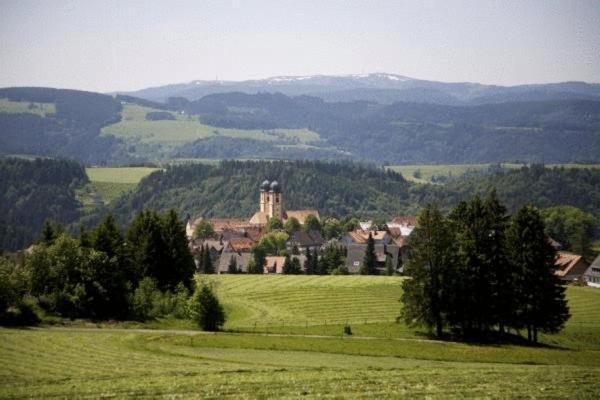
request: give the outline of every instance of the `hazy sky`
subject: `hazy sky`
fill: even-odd
[[[301,0],[247,1],[119,1],[0,0],[0,86],[49,86],[103,91],[128,90],[200,79],[244,80],[280,75],[335,74],[377,72],[396,73],[417,78],[446,81],[469,81],[507,85],[572,80],[600,82],[600,1],[438,1],[305,1]]]

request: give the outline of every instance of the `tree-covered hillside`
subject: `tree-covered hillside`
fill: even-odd
[[[124,222],[145,207],[163,210],[174,208],[182,215],[214,217],[244,217],[252,215],[258,208],[259,185],[264,179],[277,180],[282,184],[286,209],[317,208],[322,215],[339,217],[352,216],[363,217],[384,216],[388,217],[407,213],[414,214],[427,203],[435,202],[447,210],[475,193],[486,193],[494,186],[501,200],[511,212],[524,205],[531,204],[542,208],[560,205],[572,205],[592,214],[600,222],[600,169],[581,169],[547,168],[537,165],[516,170],[505,170],[455,179],[446,185],[416,184],[405,181],[401,175],[377,168],[346,162],[335,163],[296,161],[251,162],[227,161],[214,165],[193,164],[170,167],[163,171],[158,171],[142,180],[136,191],[115,202],[115,212]]]
[[[75,188],[85,184],[88,180],[84,167],[77,162],[64,160],[38,159],[30,160],[11,158],[0,158],[0,250],[16,250],[28,246],[39,233],[45,219],[50,219],[64,223],[69,223],[78,219],[80,205],[75,196]]]
[[[472,106],[453,106],[412,103],[396,103],[388,106],[367,102],[327,103],[318,98],[304,96],[291,98],[281,94],[255,94],[230,93],[207,96],[197,101],[179,104],[186,112],[200,115],[203,122],[215,126],[244,129],[309,128],[317,132],[323,140],[322,144],[351,154],[353,158],[385,163],[463,163],[516,161],[545,162],[600,161],[600,101],[574,100],[535,102],[518,102]]]
[[[305,96],[290,97],[280,93],[223,93],[209,95],[194,101],[174,97],[164,104],[127,96],[112,97],[95,93],[41,88],[0,88],[0,154],[29,154],[77,158],[89,164],[124,164],[146,162],[161,162],[184,158],[239,159],[349,159],[386,164],[525,162],[561,163],[576,162],[600,162],[600,101],[585,99],[534,101],[507,98],[507,102],[476,105],[448,105],[408,102],[386,104],[364,101],[327,102],[317,97]]]
[[[0,88],[0,99],[5,107],[0,107],[0,154],[26,154],[46,156],[75,158],[90,164],[102,164],[134,161],[124,151],[122,143],[112,137],[100,136],[100,127],[120,121],[121,103],[110,96],[97,93],[47,88]],[[45,106],[51,108],[56,112],[43,114],[36,111]]]
[[[357,164],[298,161],[292,162],[281,161],[257,162],[224,161],[217,165],[194,164],[170,167],[163,171],[157,171],[141,181],[136,191],[115,202],[115,213],[125,221],[142,208],[163,209],[175,208],[180,215],[190,214],[195,216],[218,217],[248,217],[258,210],[259,186],[264,179],[277,180],[282,184],[286,209],[313,208],[328,216],[396,214],[411,211],[415,205],[410,200],[410,188],[414,185],[407,183],[400,174]]]

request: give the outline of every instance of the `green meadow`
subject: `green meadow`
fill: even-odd
[[[134,189],[142,178],[159,169],[158,168],[144,167],[116,167],[112,168],[106,167],[93,167],[91,168],[86,168],[86,172],[91,183],[88,191],[99,195],[104,203],[109,203],[123,194]]]
[[[56,113],[55,103],[26,102],[20,101],[12,101],[8,99],[4,98],[0,98],[0,113],[29,113],[38,115],[43,117],[48,114],[52,114]]]
[[[214,334],[197,331],[190,324],[164,321],[162,325],[181,329],[146,329],[160,327],[160,320],[144,324],[136,323],[72,324],[67,327],[47,327],[28,329],[0,329],[0,398],[12,399],[31,398],[229,398],[233,399],[296,398],[519,398],[599,398],[600,389],[596,383],[600,377],[600,290],[581,287],[569,287],[567,293],[573,316],[561,334],[542,336],[543,346],[530,347],[507,344],[473,344],[432,340],[425,332],[392,322],[400,311],[401,278],[364,276],[276,276],[224,275],[209,277],[226,309],[229,318],[224,332]],[[352,328],[354,336],[342,336],[342,327],[347,322]]]
[[[305,129],[290,129],[254,130],[230,129],[211,126],[201,123],[196,116],[172,113],[176,120],[169,120],[149,121],[145,119],[146,113],[159,110],[136,105],[126,104],[122,112],[122,120],[117,123],[103,127],[102,134],[107,135],[112,135],[125,141],[133,153],[152,154],[161,159],[170,158],[172,151],[178,147],[191,143],[196,140],[213,136],[221,136],[269,141],[278,141],[283,140],[301,144],[307,144],[321,139],[318,133]]]

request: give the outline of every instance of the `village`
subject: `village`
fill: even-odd
[[[372,242],[375,258],[375,271],[370,273],[383,274],[402,274],[404,264],[409,256],[408,240],[416,225],[416,216],[398,216],[384,223],[375,223],[371,220],[359,221],[349,229],[326,238],[320,228],[323,221],[317,209],[286,210],[284,204],[284,192],[279,182],[265,180],[259,187],[259,210],[249,218],[215,218],[206,220],[202,218],[187,218],[186,234],[199,271],[203,272],[201,266],[201,253],[208,252],[215,274],[248,273],[253,257],[253,249],[266,235],[279,233],[285,240],[285,247],[264,256],[261,271],[265,274],[276,274],[289,273],[284,270],[286,256],[301,269],[294,273],[312,273],[307,261],[314,253],[318,257],[332,248],[343,254],[336,269],[326,273],[356,274],[365,273],[364,264],[370,240]],[[549,236],[548,240],[557,252],[554,274],[566,282],[600,288],[600,255],[590,264],[583,256],[562,250],[562,245]],[[200,232],[202,226],[209,228],[209,234]],[[339,221],[329,218],[328,222],[339,223]],[[235,265],[235,272],[230,268]]]

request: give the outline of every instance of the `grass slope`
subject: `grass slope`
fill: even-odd
[[[172,113],[176,120],[168,120],[150,121],[145,119],[146,113],[159,110],[136,105],[126,104],[123,109],[121,122],[102,127],[102,135],[112,135],[125,141],[132,152],[146,155],[150,154],[159,159],[165,159],[170,157],[173,150],[181,146],[191,143],[195,140],[219,135],[236,138],[244,138],[271,141],[288,140],[300,144],[306,144],[317,141],[321,138],[318,133],[305,129],[248,130],[221,128],[204,124],[198,121],[197,117]]]
[[[134,189],[142,178],[157,170],[159,168],[141,167],[118,167],[113,168],[97,167],[86,168],[86,172],[90,180],[90,191],[100,196],[104,203],[109,203],[123,194]]]
[[[35,114],[44,117],[49,114],[56,114],[56,108],[54,103],[27,102],[25,101],[14,101],[4,98],[0,98],[0,113],[8,113],[12,114],[17,113],[26,113]]]
[[[573,317],[563,334],[543,337],[544,342],[558,344],[553,347],[526,347],[510,345],[480,345],[426,340],[408,332],[396,332],[396,338],[321,337],[230,333],[209,334],[193,331],[159,331],[132,329],[60,329],[0,330],[0,398],[164,397],[191,398],[444,398],[597,398],[600,394],[597,382],[600,372],[600,290],[570,286],[568,295]],[[228,327],[243,330],[261,321],[285,321],[300,334],[304,323],[319,324],[323,317],[331,321],[349,320],[354,330],[386,324],[398,314],[401,278],[350,276],[232,276],[210,276],[229,313]],[[332,325],[308,325],[309,333],[326,334]],[[367,313],[369,317],[366,326],[363,319]]]

